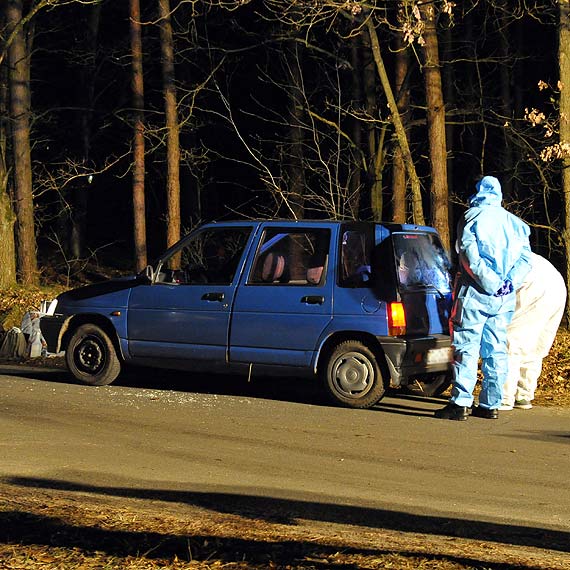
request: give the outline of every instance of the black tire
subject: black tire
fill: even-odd
[[[84,324],[77,328],[73,333],[66,350],[66,361],[68,369],[75,379],[86,385],[99,386],[111,384],[118,376],[121,370],[121,364],[114,346],[108,335],[99,326],[92,324]]]
[[[420,380],[416,379],[410,384],[404,387],[406,392],[415,395],[429,397],[436,397],[441,395],[448,389],[452,382],[451,374],[447,373],[440,374],[435,374],[428,378]]]
[[[335,403],[351,408],[364,409],[369,408],[378,402],[385,395],[385,383],[377,357],[371,349],[361,342],[352,340],[339,343],[330,353],[321,369],[322,377],[328,397]]]

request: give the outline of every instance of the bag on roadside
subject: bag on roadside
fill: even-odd
[[[26,356],[32,358],[41,357],[46,343],[41,332],[40,323],[41,313],[36,311],[29,311],[24,314],[21,325],[21,330],[27,342]]]
[[[0,356],[20,358],[24,357],[26,355],[27,347],[27,342],[25,336],[20,329],[16,327],[11,327],[5,334],[0,347]]]

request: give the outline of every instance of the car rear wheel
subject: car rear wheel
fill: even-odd
[[[381,399],[385,392],[385,385],[380,366],[376,356],[372,350],[360,341],[350,340],[338,344],[332,351],[322,369],[323,379],[328,396],[334,402],[348,407],[363,409],[371,407]]]
[[[121,364],[112,341],[104,330],[95,324],[83,324],[72,335],[66,351],[66,362],[69,370],[76,380],[84,384],[96,386],[108,385],[117,378],[121,370]]]

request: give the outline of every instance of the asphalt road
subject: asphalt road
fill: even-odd
[[[386,396],[375,409],[360,411],[322,405],[305,380],[246,379],[213,376],[196,379],[179,372],[132,373],[113,386],[92,388],[71,383],[62,371],[0,365],[0,482],[23,488],[58,489],[166,501],[175,504],[206,506],[223,512],[264,513],[270,520],[293,516],[419,532],[462,528],[461,535],[483,539],[508,534],[512,541],[570,552],[570,409],[536,407],[529,411],[503,412],[496,421],[474,418],[462,423],[435,419],[432,412],[443,404],[441,400],[398,396]]]

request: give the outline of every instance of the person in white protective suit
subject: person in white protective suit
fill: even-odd
[[[473,391],[477,381],[478,362],[481,355],[483,378],[478,407],[473,407],[472,415],[489,419],[496,419],[502,399],[502,390],[507,374],[507,327],[511,320],[515,309],[516,297],[515,290],[521,286],[530,268],[531,251],[529,241],[530,228],[520,219],[503,208],[501,187],[497,177],[485,176],[476,185],[477,193],[470,198],[470,206],[458,224],[457,248],[459,265],[454,288],[454,298],[450,321],[454,353],[452,390],[449,404],[435,412],[435,417],[453,420],[466,420],[473,403]]]
[[[508,354],[508,377],[503,387],[502,404],[499,410],[512,410],[513,408],[530,409],[541,371],[543,358],[547,356],[553,343],[564,312],[567,294],[564,278],[549,261],[537,254],[532,253],[531,262],[531,270],[527,275],[522,286],[516,291],[516,310],[507,330]]]

